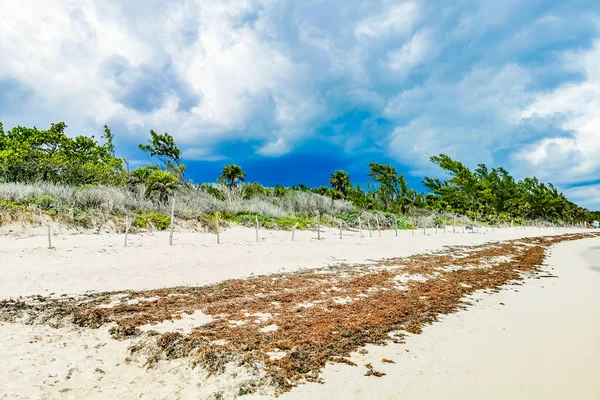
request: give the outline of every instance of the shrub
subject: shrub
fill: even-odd
[[[167,229],[170,225],[171,221],[169,217],[161,213],[153,211],[145,212],[139,214],[134,220],[132,224],[140,228],[147,228],[150,224],[159,230],[163,230]]]
[[[51,209],[55,206],[56,200],[49,195],[45,194],[33,199],[32,203],[39,206],[41,209],[47,211]]]

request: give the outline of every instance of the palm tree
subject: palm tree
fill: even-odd
[[[235,164],[229,164],[224,167],[220,178],[227,182],[230,187],[236,186],[238,181],[245,181],[246,174],[245,174],[240,166]]]
[[[346,197],[348,193],[348,189],[352,186],[351,185],[349,174],[345,171],[341,170],[336,170],[331,176],[330,183],[329,181],[331,187],[343,194],[344,197]]]
[[[156,170],[148,177],[146,187],[146,195],[150,197],[157,197],[161,202],[166,203],[168,200],[170,194],[176,189],[178,182],[178,178],[173,173],[162,170]]]

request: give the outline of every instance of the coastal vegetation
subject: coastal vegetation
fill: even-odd
[[[518,181],[504,168],[490,168],[482,164],[473,170],[444,154],[431,157],[431,161],[447,174],[445,178],[424,177],[422,191],[409,186],[403,174],[399,174],[393,165],[373,163],[367,165],[369,181],[364,186],[352,183],[350,175],[344,170],[333,171],[329,177],[329,185],[313,188],[303,185],[266,187],[256,182],[248,182],[242,167],[236,164],[225,165],[215,182],[195,184],[186,175],[186,165],[181,163],[181,152],[172,135],[151,131],[149,140],[138,147],[148,156],[149,164],[130,170],[126,159],[115,156],[114,134],[106,125],[101,138],[82,136],[69,137],[65,134],[66,124],[61,122],[44,129],[17,126],[5,132],[0,122],[0,211],[6,213],[40,212],[78,224],[91,224],[99,216],[133,216],[138,227],[152,226],[160,229],[168,227],[171,202],[175,199],[175,217],[184,220],[211,220],[218,211],[225,221],[250,224],[257,220],[262,226],[289,229],[297,223],[301,229],[312,224],[317,218],[325,223],[340,220],[354,228],[360,215],[368,222],[375,218],[384,228],[396,224],[399,229],[409,229],[419,225],[441,226],[448,223],[456,215],[477,223],[494,225],[532,221],[561,224],[590,222],[600,216],[573,203],[553,185],[531,176]]]

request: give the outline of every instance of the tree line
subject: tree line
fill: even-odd
[[[279,185],[269,189],[257,183],[245,183],[246,174],[238,164],[226,165],[217,181],[234,188],[243,182],[245,196],[284,196],[289,191],[309,191],[336,199],[344,199],[354,204],[358,209],[400,213],[426,209],[465,215],[472,219],[495,221],[505,221],[513,218],[568,222],[600,219],[600,212],[591,212],[571,202],[553,184],[541,182],[535,176],[516,181],[505,168],[489,168],[483,163],[473,170],[444,154],[431,157],[431,161],[447,174],[445,179],[425,177],[423,182],[426,192],[410,188],[403,174],[399,174],[393,165],[373,163],[368,164],[369,181],[365,185],[353,184],[347,171],[337,170],[330,175],[329,185],[313,188],[300,184],[287,187]],[[114,136],[106,124],[100,140],[86,136],[69,137],[65,134],[66,124],[61,121],[44,130],[19,126],[5,132],[0,122],[0,180],[4,182],[18,182],[25,183],[48,182],[73,186],[90,185],[132,186],[143,185],[147,196],[166,202],[174,191],[190,189],[203,190],[217,197],[223,194],[212,184],[195,184],[186,177],[186,165],[181,163],[181,152],[172,136],[167,133],[160,134],[152,130],[147,143],[139,145],[139,149],[149,157],[149,164],[130,171],[126,160],[115,155]]]

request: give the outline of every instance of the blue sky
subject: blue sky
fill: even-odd
[[[78,2],[22,0],[7,0],[0,21],[0,119],[7,129],[17,124],[43,127],[60,120],[69,124],[69,134],[100,134],[102,124],[109,124],[118,139],[118,150],[134,166],[146,162],[136,145],[146,140],[149,129],[172,134],[182,149],[193,181],[213,181],[223,165],[232,162],[242,165],[251,179],[267,184],[326,184],[330,173],[339,167],[349,171],[354,181],[365,181],[369,161],[392,163],[417,187],[423,175],[439,175],[427,159],[443,151],[472,167],[479,163],[508,168],[519,178],[530,174],[554,183],[578,204],[600,210],[600,3],[596,1],[511,0],[389,1],[157,0],[83,0]]]

